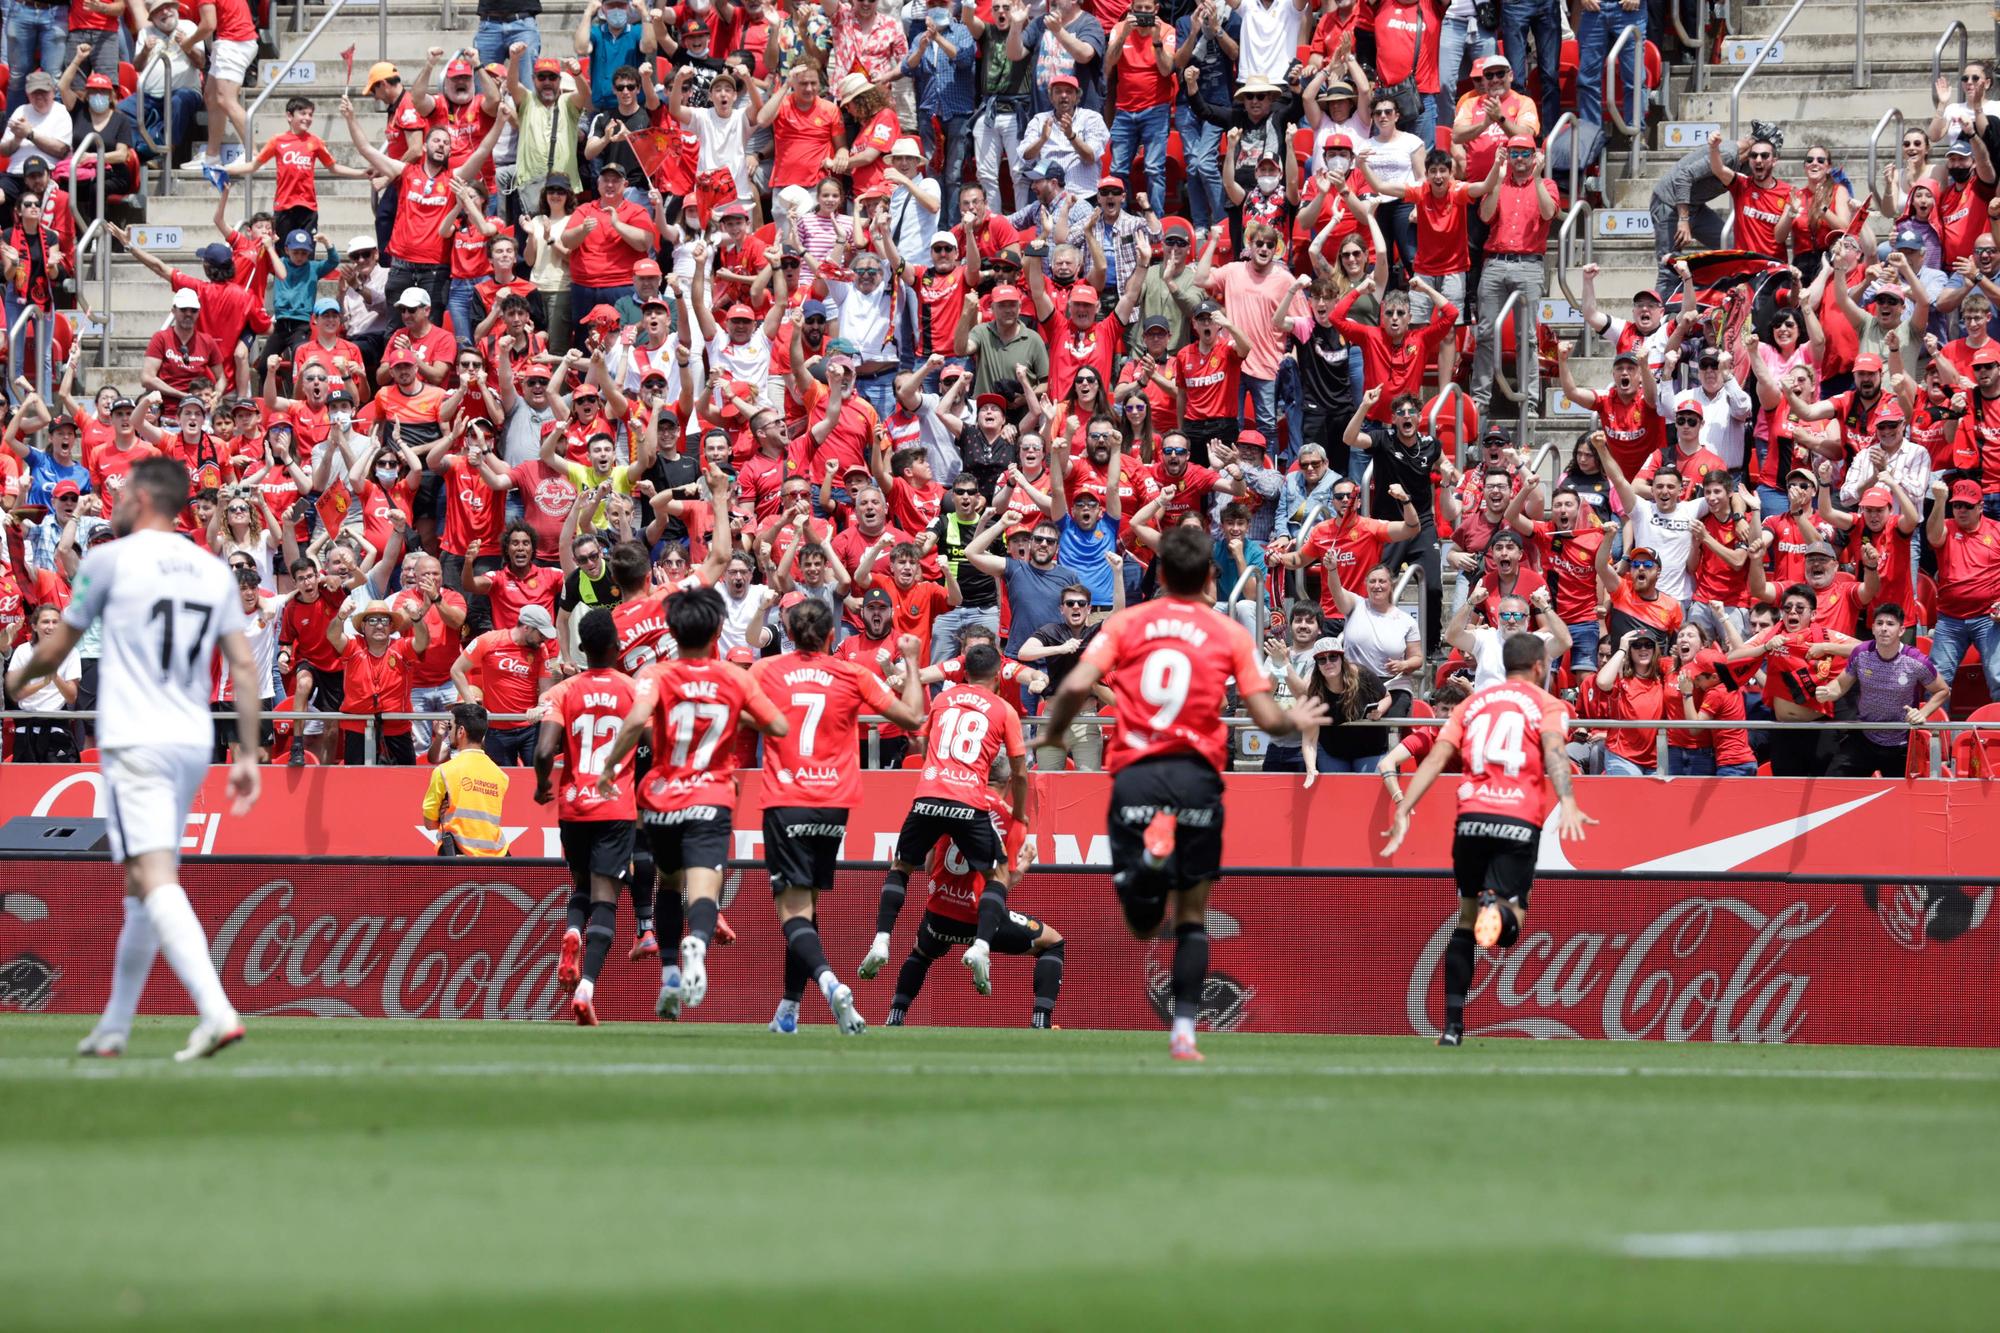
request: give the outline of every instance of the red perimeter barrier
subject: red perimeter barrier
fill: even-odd
[[[1989,888],[1809,883],[1699,883],[1625,879],[1548,879],[1536,887],[1528,931],[1512,949],[1480,959],[1467,1026],[1491,1034],[1551,1037],[1989,1046],[1997,1043],[1991,1001],[2000,967]],[[553,977],[568,887],[561,866],[531,862],[257,863],[211,860],[187,865],[183,876],[234,1001],[247,1012],[369,1017],[547,1019],[561,1012]],[[1433,878],[1337,879],[1241,874],[1220,884],[1212,911],[1213,971],[1202,1015],[1211,1027],[1248,1031],[1432,1036],[1441,1017],[1439,971],[1456,904],[1449,882]],[[8,887],[0,927],[0,1007],[83,1014],[102,1007],[118,925],[119,872],[105,862],[14,860],[0,866]],[[1047,918],[1068,940],[1058,1023],[1074,1028],[1141,1029],[1163,1027],[1171,943],[1130,940],[1107,881],[1099,874],[1034,871],[1011,897],[1016,910]],[[728,914],[741,942],[711,951],[709,1000],[689,1021],[766,1022],[781,991],[781,943],[761,872],[731,872]],[[880,1023],[921,912],[922,892],[914,885],[888,969],[868,983],[853,974],[872,934],[879,873],[847,869],[821,905],[821,932],[834,968],[854,986],[867,1018]],[[996,958],[992,998],[976,997],[955,954],[935,965],[910,1020],[925,1025],[1026,1025],[1032,1000],[1028,960]],[[620,939],[597,992],[600,1013],[610,1019],[649,1019],[659,973],[625,960],[630,918],[621,904]],[[148,985],[148,1012],[186,1011],[178,986],[162,963]],[[807,994],[806,1021],[827,1022],[824,1004]]]
[[[2000,865],[2000,783],[1983,780],[1581,778],[1576,785],[1582,806],[1600,822],[1582,843],[1543,842],[1542,870],[1667,875],[1738,873],[1829,878],[1984,878]],[[183,854],[297,857],[409,857],[433,851],[420,817],[427,768],[265,768],[264,795],[249,817],[232,816],[223,769],[214,769],[196,799],[183,842]],[[1355,868],[1430,874],[1448,872],[1455,780],[1444,781],[1419,809],[1410,838],[1392,862],[1378,854],[1392,811],[1381,781],[1366,776],[1329,776],[1308,789],[1293,775],[1236,774],[1225,779],[1224,864],[1258,869]],[[1029,823],[1039,865],[1061,867],[1106,866],[1110,860],[1104,825],[1111,781],[1100,774],[1035,775]],[[103,817],[102,780],[96,769],[9,764],[0,770],[0,825],[16,816]],[[890,856],[920,774],[904,771],[865,773],[862,799],[851,812],[843,859],[870,862]],[[559,856],[554,807],[534,804],[532,772],[514,768],[502,818],[514,856]],[[757,772],[743,773],[735,817],[734,858],[751,862],[762,856]]]

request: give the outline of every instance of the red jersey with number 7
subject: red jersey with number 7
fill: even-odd
[[[1553,805],[1553,789],[1544,763],[1543,736],[1563,738],[1566,725],[1566,706],[1558,699],[1528,681],[1508,680],[1477,690],[1458,706],[1437,741],[1457,748],[1464,777],[1458,787],[1458,814],[1506,817],[1541,825]]]
[[[593,669],[563,680],[546,694],[547,720],[558,723],[562,730],[565,779],[557,791],[557,815],[560,822],[630,821],[637,818],[633,782],[635,754],[627,754],[614,772],[614,795],[608,799],[598,796],[597,784],[604,771],[604,761],[635,698],[634,682],[626,674],[612,669]]]
[[[916,798],[934,797],[982,808],[994,759],[1003,750],[1018,765],[1026,753],[1019,716],[996,693],[978,685],[960,684],[943,690],[930,705],[926,726],[928,740]]]
[[[746,712],[759,727],[769,725],[780,713],[743,668],[712,657],[658,661],[646,667],[638,676],[637,699],[654,701],[651,767],[639,790],[639,802],[647,810],[667,812],[703,805],[734,805],[740,719]]]
[[[1242,697],[1269,692],[1272,687],[1259,662],[1256,648],[1243,626],[1190,599],[1168,596],[1118,613],[1105,621],[1082,659],[1097,669],[1114,695],[1118,726],[1104,758],[1108,772],[1114,773],[1139,760],[1178,754],[1193,755],[1220,771],[1226,762],[1229,734],[1222,720],[1228,679],[1234,677]]]
[[[789,734],[769,741],[761,782],[762,807],[849,808],[861,799],[858,720],[863,713],[883,713],[898,700],[881,679],[860,664],[823,653],[794,652],[760,660],[750,668],[751,679],[789,722]]]

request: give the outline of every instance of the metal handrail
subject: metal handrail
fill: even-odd
[[[1392,605],[1400,605],[1404,591],[1413,580],[1417,585],[1417,611],[1414,617],[1419,627],[1419,643],[1429,643],[1428,606],[1428,579],[1422,562],[1414,561],[1407,565],[1393,586],[1391,596]]]
[[[1733,143],[1740,139],[1740,98],[1745,87],[1762,66],[1775,45],[1805,6],[1808,0],[1794,0],[1794,3],[1769,36],[1763,39],[1756,55],[1732,88],[1730,95],[1730,138]]]
[[[68,200],[73,222],[80,228],[76,247],[78,258],[77,279],[81,285],[83,263],[94,242],[101,293],[99,311],[95,314],[101,325],[99,361],[101,369],[109,369],[111,362],[111,282],[112,270],[109,233],[105,230],[106,194],[106,147],[99,133],[92,131],[84,136],[72,151],[71,160],[76,161],[89,155],[91,144],[95,144],[97,161],[94,186],[96,217],[86,223],[72,192]]]
[[[1495,316],[1493,326],[1496,343],[1495,386],[1517,403],[1516,447],[1524,443],[1529,415],[1529,405],[1522,390],[1527,380],[1528,356],[1532,354],[1533,326],[1531,314],[1520,300],[1520,290],[1511,290]],[[1504,359],[1498,355],[1498,346],[1502,344],[1503,331],[1510,316],[1517,320],[1516,374],[1518,385],[1506,378]]]
[[[1640,173],[1646,85],[1646,75],[1642,28],[1635,25],[1626,28],[1609,49],[1603,74],[1606,99],[1613,125],[1629,139],[1628,175],[1636,178]],[[1628,123],[1620,111],[1615,93],[1619,57],[1622,48],[1636,37],[1641,38],[1636,58],[1637,75],[1630,90],[1631,119]]]
[[[51,385],[50,351],[53,331],[53,311],[45,311],[39,306],[29,301],[7,331],[7,345],[10,355],[24,326],[31,323],[35,326],[35,341],[36,391],[46,404],[49,398]]]
[[[1426,434],[1435,437],[1445,400],[1451,399],[1454,405],[1454,447],[1462,450],[1465,445],[1465,407],[1466,391],[1455,383],[1442,386],[1432,405],[1426,421]]]
[[[1942,59],[1944,50],[1955,34],[1959,43],[1959,54],[1958,69],[1962,71],[1969,59],[1969,34],[1966,24],[1955,19],[1943,32],[1934,48],[1932,64],[1933,88],[1943,73]]]
[[[1557,119],[1544,139],[1544,159],[1543,172],[1544,178],[1554,182],[1553,152],[1558,139],[1567,128],[1571,135],[1571,148],[1569,173],[1569,192],[1567,197],[1573,200],[1580,196],[1582,181],[1582,155],[1578,152],[1575,137],[1579,119],[1574,112],[1564,112]]]
[[[1589,219],[1593,211],[1587,200],[1577,199],[1571,206],[1559,230],[1558,239],[1556,273],[1557,283],[1565,298],[1581,312],[1582,304],[1570,282],[1572,248],[1578,223]],[[1588,264],[1594,261],[1594,239],[1590,228],[1586,225],[1583,230],[1584,263]],[[1587,358],[1590,354],[1592,331],[1586,319],[1579,343],[1579,351]]]
[[[1675,31],[1681,42],[1696,54],[1690,82],[1691,91],[1700,92],[1706,89],[1706,34],[1708,15],[1708,0],[1699,0],[1695,6],[1696,30],[1692,35],[1686,29],[1679,4],[1670,4],[1668,8]]]
[[[1364,469],[1363,476],[1359,484],[1360,488],[1359,496],[1360,512],[1364,517],[1372,517],[1372,481],[1375,469],[1375,464],[1372,457]]]
[[[1871,193],[1878,189],[1879,181],[1877,171],[1880,138],[1892,123],[1895,127],[1899,145],[1905,121],[1904,115],[1899,108],[1890,108],[1878,121],[1869,138],[1867,154],[1867,181]],[[1881,207],[1892,216],[1895,211],[1890,200],[1880,200]]]
[[[1528,470],[1530,474],[1539,476],[1546,460],[1559,453],[1559,441],[1550,438],[1539,448],[1531,459]],[[1548,479],[1552,485],[1556,478],[1552,476]]]
[[[284,82],[285,77],[343,8],[347,0],[331,0],[326,12],[308,34],[296,44],[280,68],[266,80],[264,86],[245,114],[245,133],[249,136],[242,145],[247,159],[255,159],[254,129],[255,117],[263,105]],[[254,173],[243,176],[244,216],[246,223],[254,210],[255,180]],[[376,0],[379,10],[386,15],[387,0]]]

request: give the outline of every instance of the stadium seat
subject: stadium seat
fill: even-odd
[[[2000,731],[1983,732],[1966,731],[1958,733],[1952,747],[1952,770],[1958,777],[1967,777],[2000,774]],[[1982,723],[2000,723],[2000,703],[1990,703],[1973,711],[1964,721]]]
[[[131,97],[137,88],[138,74],[130,61],[121,61],[118,68],[116,88],[117,94],[120,100]]]
[[[1935,580],[1930,574],[1919,572],[1916,579],[1915,592],[1917,606],[1915,610],[1915,619],[1918,624],[1928,626],[1934,624],[1933,613],[1936,603],[1937,589]]]
[[[93,747],[82,750],[78,757],[79,764],[94,765],[101,761],[101,751],[97,748]]]

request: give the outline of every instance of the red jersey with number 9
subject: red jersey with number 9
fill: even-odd
[[[734,779],[739,751],[737,739],[741,717],[746,711],[759,726],[769,725],[779,712],[742,667],[709,657],[657,661],[639,673],[637,689],[640,700],[653,699],[652,766],[640,787],[639,800],[645,809],[665,812],[703,805],[734,805]]]
[[[794,652],[760,660],[750,668],[751,678],[789,722],[788,735],[770,740],[760,786],[763,807],[850,808],[861,797],[858,718],[864,713],[882,713],[897,703],[897,697],[877,675],[855,662],[821,653]]]
[[[1243,697],[1272,690],[1248,632],[1241,625],[1192,600],[1168,596],[1116,614],[1105,621],[1082,659],[1097,669],[1113,693],[1118,723],[1115,740],[1107,745],[1106,768],[1114,774],[1138,760],[1176,754],[1192,754],[1220,771],[1227,758],[1229,732],[1222,720],[1228,679],[1233,676]]]
[[[931,703],[926,728],[928,740],[916,798],[935,797],[983,808],[994,758],[1003,750],[1017,764],[1026,753],[1019,716],[995,693],[978,685],[960,684],[946,689]]]
[[[604,761],[634,700],[636,687],[630,677],[613,669],[593,669],[568,678],[551,689],[545,697],[548,707],[547,718],[562,728],[565,780],[557,790],[558,821],[581,822],[631,821],[637,817],[633,783],[635,754],[629,752],[614,771],[614,795],[608,799],[598,796],[597,784],[604,771]]]
[[[1449,743],[1458,750],[1464,778],[1458,788],[1458,813],[1501,816],[1541,825],[1553,804],[1552,790],[1544,764],[1542,736],[1562,739],[1567,721],[1563,702],[1531,683],[1512,679],[1474,691],[1456,710],[1440,734],[1438,744]]]

